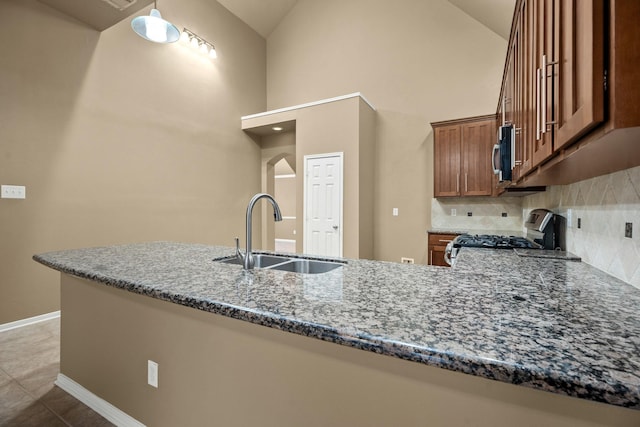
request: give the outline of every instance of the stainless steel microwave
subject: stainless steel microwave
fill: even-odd
[[[497,143],[493,146],[492,161],[492,167],[495,174],[498,175],[499,182],[512,181],[512,170],[515,165],[515,130],[513,125],[504,125],[499,127],[497,134]]]

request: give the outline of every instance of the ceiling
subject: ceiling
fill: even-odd
[[[231,12],[238,17],[266,39],[298,1],[296,0],[216,0]]]
[[[299,0],[216,0],[266,39]],[[509,37],[511,22],[516,0],[447,0],[452,4],[460,9],[505,39]]]

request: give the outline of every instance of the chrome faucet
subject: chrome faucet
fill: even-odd
[[[282,217],[280,209],[276,201],[271,195],[264,193],[260,193],[253,196],[248,205],[246,213],[246,250],[244,254],[240,253],[239,242],[239,238],[235,237],[236,247],[236,255],[241,262],[245,270],[249,270],[253,269],[255,264],[252,252],[252,212],[255,205],[260,199],[265,198],[272,204],[274,211],[274,217],[275,221],[282,221]]]

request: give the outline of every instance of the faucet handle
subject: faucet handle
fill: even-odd
[[[244,258],[242,253],[240,252],[239,239],[240,238],[236,237],[233,239],[235,240],[236,248],[236,256],[239,260],[243,261]]]

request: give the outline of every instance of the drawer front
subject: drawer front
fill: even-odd
[[[429,245],[445,246],[457,236],[457,234],[443,234],[429,233],[428,240],[429,238]]]

